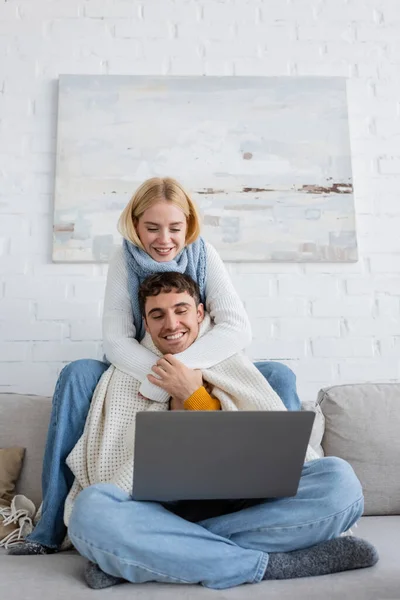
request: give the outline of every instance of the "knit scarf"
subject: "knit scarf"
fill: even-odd
[[[98,483],[113,483],[128,493],[132,493],[133,477],[135,427],[136,414],[140,411],[165,411],[169,409],[168,402],[155,402],[147,399],[139,394],[141,382],[111,365],[101,378],[94,393],[83,434],[65,461],[75,476],[75,480],[65,503],[64,520],[67,527],[75,499],[82,489]],[[286,407],[267,381],[246,356],[237,354],[202,372],[203,378],[211,387],[211,394],[220,401],[222,410],[229,411],[287,411]],[[155,347],[148,332],[141,343],[145,347],[160,356],[160,351]],[[207,333],[213,326],[210,318],[207,314],[200,327],[199,337]],[[320,457],[310,445],[306,454],[306,462]]]
[[[199,285],[201,302],[205,303],[205,293],[206,271],[207,264],[206,259],[206,248],[204,240],[200,237],[194,242],[183,249],[174,260],[166,262],[157,262],[144,251],[130,242],[124,239],[123,246],[128,275],[128,287],[136,332],[135,337],[139,342],[143,339],[145,332],[142,316],[139,303],[138,293],[140,284],[149,276],[156,273],[171,272],[177,272],[188,275]]]

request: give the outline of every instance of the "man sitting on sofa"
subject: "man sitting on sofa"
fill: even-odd
[[[206,587],[221,589],[264,580],[310,576],[372,566],[378,559],[375,549],[367,542],[351,536],[339,537],[359,519],[363,511],[363,498],[361,486],[351,466],[343,460],[333,457],[309,460],[304,465],[297,496],[267,501],[233,501],[225,503],[193,502],[164,503],[132,501],[131,497],[134,426],[134,417],[137,410],[165,410],[165,406],[148,406],[149,400],[139,397],[137,384],[112,366],[103,376],[96,390],[84,433],[67,462],[77,478],[66,504],[66,520],[70,539],[79,552],[90,560],[85,575],[87,583],[95,589],[126,581],[140,583],[151,581],[178,583],[200,583]],[[143,343],[155,346],[160,357],[151,380],[169,393],[171,410],[194,409],[246,409],[252,401],[255,407],[266,410],[286,409],[265,380],[245,357],[237,357],[217,366],[213,384],[213,369],[202,372],[188,369],[173,356],[189,346],[212,325],[199,300],[198,286],[188,277],[175,272],[152,275],[141,285],[139,294],[147,335]],[[249,394],[244,387],[237,392],[236,369],[250,370]],[[203,385],[212,384],[211,396]],[[118,463],[122,447],[125,461]]]

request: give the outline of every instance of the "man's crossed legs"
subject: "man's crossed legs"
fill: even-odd
[[[181,518],[158,503],[134,501],[117,487],[109,484],[99,484],[85,489],[78,496],[71,517],[68,531],[71,540],[78,551],[99,567],[98,572],[111,575],[106,585],[124,580],[135,583],[154,581],[174,583],[199,583],[210,588],[223,589],[246,583],[256,583],[264,579],[307,576],[370,566],[378,560],[376,550],[366,542],[352,538],[334,539],[327,555],[325,541],[337,538],[360,518],[363,511],[363,498],[361,486],[351,466],[340,458],[328,457],[310,462],[304,465],[297,496],[265,501],[245,509],[194,523]],[[316,552],[316,544],[321,544],[321,553]]]

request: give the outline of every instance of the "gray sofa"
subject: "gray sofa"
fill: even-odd
[[[99,594],[103,597],[178,600],[208,598],[216,600],[240,599],[265,600],[305,599],[310,600],[351,598],[357,600],[400,599],[400,384],[362,384],[361,385],[335,386],[320,391],[316,407],[319,412],[319,428],[325,420],[322,443],[325,454],[340,456],[352,464],[363,485],[365,496],[365,513],[354,533],[369,540],[376,545],[380,555],[380,562],[374,568],[320,577],[247,585],[224,591],[211,590],[198,586],[148,584],[135,586],[126,584],[96,592],[86,587],[82,576],[85,560],[73,551],[46,556],[8,556],[0,550],[0,597],[10,600],[36,600],[42,597],[79,600]],[[38,507],[40,500],[40,472],[50,409],[50,399],[41,397],[0,394],[0,447],[21,445],[27,448],[24,465],[17,491],[30,497]]]

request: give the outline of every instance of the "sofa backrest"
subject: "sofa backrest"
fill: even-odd
[[[365,498],[365,514],[400,514],[400,384],[371,384],[337,385],[321,390],[318,397],[318,403],[323,415],[317,414],[316,425],[313,432],[313,445],[317,448],[321,438],[325,419],[325,429],[322,440],[323,452],[328,456],[338,456],[348,461],[353,467],[363,486]],[[41,481],[42,463],[51,409],[51,398],[16,394],[0,394],[0,447],[21,446],[26,448],[23,470],[17,486],[17,491],[31,498],[38,508],[41,501]],[[302,408],[312,409],[311,405],[306,405]]]
[[[367,383],[363,384],[340,385],[320,390],[318,401],[325,418],[325,429],[322,444],[325,455],[341,457],[351,464],[363,487],[365,502],[364,515],[400,514],[400,383]]]
[[[41,482],[42,464],[51,408],[51,399],[46,397],[15,394],[0,394],[0,447],[23,446],[26,450],[22,472],[17,485],[17,492],[22,493],[32,500],[38,509],[41,501]]]

